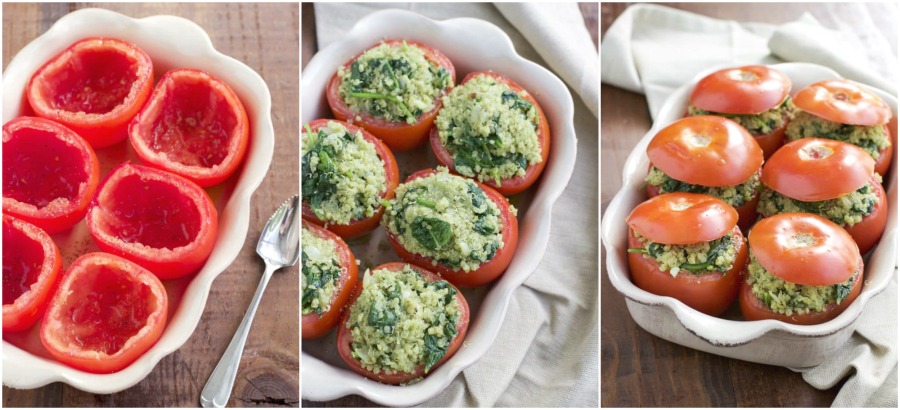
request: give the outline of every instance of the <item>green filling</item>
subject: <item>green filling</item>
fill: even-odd
[[[852,125],[833,122],[803,111],[798,111],[786,129],[786,134],[791,141],[809,137],[823,138],[841,141],[856,145],[868,153],[876,160],[880,157],[880,151],[891,145],[890,138],[886,133],[883,125],[868,126]]]
[[[639,248],[629,248],[627,252],[642,254],[644,258],[653,259],[659,264],[659,269],[664,272],[668,271],[674,278],[679,272],[686,271],[695,274],[703,274],[713,271],[720,271],[724,274],[732,268],[737,256],[737,251],[732,233],[712,241],[686,245],[668,245],[652,242],[634,232],[635,236],[644,245]]]
[[[303,316],[314,312],[320,315],[330,310],[332,298],[342,272],[333,243],[325,239],[319,238],[303,227],[301,236],[302,262],[302,283],[301,306]]]
[[[749,275],[746,282],[751,286],[751,291],[762,303],[775,312],[789,316],[795,314],[807,314],[811,312],[821,312],[831,303],[840,304],[849,294],[853,285],[853,278],[839,284],[828,286],[812,286],[795,284],[776,277],[762,267],[751,253],[751,260],[748,266]]]
[[[755,135],[767,134],[783,126],[791,117],[794,111],[794,107],[790,97],[787,97],[783,103],[769,110],[759,114],[751,114],[743,115],[718,113],[704,110],[691,106],[687,107],[690,116],[707,115],[714,115],[730,119],[738,123],[746,129],[750,134]]]
[[[876,192],[870,182],[859,189],[851,193],[834,199],[811,202],[804,202],[787,197],[767,187],[763,187],[757,211],[765,217],[791,212],[806,212],[824,217],[839,225],[850,227],[861,221],[867,215],[873,212],[878,200]],[[880,176],[876,175],[876,179],[880,180]]]
[[[673,179],[657,168],[653,166],[645,180],[648,184],[659,187],[659,194],[677,192],[699,193],[709,195],[720,199],[734,207],[740,206],[749,201],[757,194],[759,190],[760,182],[758,173],[754,173],[749,179],[741,184],[733,186],[715,187],[710,187],[691,184]]]

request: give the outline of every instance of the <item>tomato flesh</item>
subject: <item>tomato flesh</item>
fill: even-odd
[[[3,260],[2,299],[3,305],[8,305],[13,303],[26,292],[30,290],[32,285],[36,283],[41,272],[41,266],[43,265],[45,256],[43,247],[40,243],[32,241],[29,237],[20,231],[4,224],[3,229]]]
[[[3,288],[3,332],[13,332],[28,329],[41,317],[56,285],[62,265],[62,259],[58,249],[48,234],[36,226],[3,214],[3,244],[2,248],[3,262],[2,284]]]
[[[177,188],[159,181],[142,181],[136,174],[122,178],[109,194],[115,206],[109,209],[112,223],[108,227],[112,233],[128,243],[142,244],[155,248],[174,248],[186,245],[195,239],[200,229],[199,212],[188,199],[180,196]]]

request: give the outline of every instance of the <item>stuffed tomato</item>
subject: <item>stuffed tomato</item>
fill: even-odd
[[[469,321],[469,308],[464,296],[457,288],[430,271],[414,265],[396,262],[381,265],[367,272],[357,286],[352,299],[342,318],[337,341],[339,354],[352,370],[370,379],[388,384],[407,383],[427,375],[454,355],[464,340]]]
[[[518,244],[518,223],[515,216],[516,210],[501,194],[489,187],[471,180],[450,174],[446,168],[440,167],[436,170],[422,170],[411,175],[397,190],[383,221],[390,242],[397,253],[405,261],[432,269],[455,285],[461,287],[475,287],[492,281],[504,273],[512,258]]]
[[[327,85],[326,98],[336,119],[358,124],[386,143],[392,150],[405,151],[419,146],[427,136],[441,106],[441,99],[455,84],[455,70],[449,59],[439,51],[418,42],[398,39],[388,39],[368,49],[338,69]]]
[[[302,256],[302,287],[301,298],[302,320],[302,339],[318,338],[328,333],[339,321],[343,309],[350,297],[358,279],[358,268],[356,259],[349,247],[340,237],[331,232],[304,220],[302,224],[301,242]]]
[[[791,82],[787,76],[779,71],[765,66],[756,65],[725,69],[714,72],[698,82],[690,96],[689,115],[713,115],[725,117],[738,123],[750,133],[761,147],[765,158],[770,157],[783,143],[785,131],[794,109],[790,96]]]
[[[307,124],[301,136],[302,148],[301,166],[302,180],[302,213],[304,218],[324,227],[344,238],[352,238],[366,233],[377,227],[385,210],[384,201],[391,199],[399,182],[399,170],[393,154],[382,142],[360,127],[334,120],[319,119]]]
[[[505,195],[511,195],[521,192],[536,182],[543,170],[549,157],[550,141],[550,128],[542,109],[532,95],[510,79],[502,75],[490,71],[471,73],[443,99],[443,105],[431,130],[430,143],[439,162],[459,174],[476,179]]]
[[[852,237],[863,254],[869,251],[879,240],[885,228],[887,219],[888,201],[881,183],[881,178],[874,170],[875,163],[871,156],[854,145],[834,140],[814,138],[805,138],[787,144],[772,156],[763,168],[762,175],[763,189],[758,208],[759,213],[765,217],[788,212],[805,212],[822,216],[843,227]]]
[[[649,197],[672,192],[685,192],[706,194],[720,199],[737,210],[739,217],[738,223],[742,230],[747,230],[757,218],[756,209],[759,196],[759,172],[763,162],[763,151],[746,130],[734,121],[719,116],[695,116],[679,120],[662,129],[650,142],[646,151],[651,163],[651,168],[646,180],[646,189]]]
[[[631,277],[636,286],[653,294],[672,297],[701,312],[715,316],[723,314],[736,299],[740,284],[741,271],[746,263],[747,253],[745,240],[737,224],[738,218],[737,212],[723,201],[707,195],[688,193],[671,193],[657,196],[637,206],[625,220],[629,227],[628,256]]]
[[[794,324],[809,325],[823,323],[836,317],[848,307],[860,293],[863,282],[863,260],[852,238],[839,226],[824,218],[806,213],[787,213],[763,219],[752,228],[748,236],[750,251],[750,260],[741,285],[740,306],[743,316],[748,320],[772,319]]]

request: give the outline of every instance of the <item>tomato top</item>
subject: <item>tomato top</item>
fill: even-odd
[[[736,226],[739,216],[735,209],[715,197],[699,194],[678,192],[659,195],[638,205],[626,219],[627,224],[639,234],[656,243],[675,245],[684,245],[711,241],[724,236]]]
[[[751,253],[762,266],[776,277],[792,283],[811,286],[829,286],[846,281],[862,269],[863,262],[856,244],[851,236],[840,226],[820,216],[804,213],[785,213],[760,220],[750,231],[748,237]]]
[[[691,105],[706,111],[729,114],[758,114],[774,108],[783,102],[791,90],[791,81],[786,75],[779,71],[765,66],[755,65],[719,70],[705,77],[699,81],[691,93],[690,100]]]
[[[865,185],[874,172],[874,160],[866,152],[854,145],[834,140],[814,138],[805,138],[786,144],[771,157],[763,168],[761,180],[769,187],[785,196],[801,201],[811,202],[832,199],[848,194]]]
[[[856,83],[846,80],[829,80],[815,83],[799,91],[793,99],[795,106],[800,109],[830,121],[854,125],[870,126],[887,123],[892,116],[891,108],[879,97]]]
[[[734,121],[718,116],[693,116],[678,120],[658,132],[648,145],[647,154],[653,164],[667,175],[677,180],[697,185],[710,186],[728,186],[741,184],[758,171],[763,162],[763,152],[759,145],[745,129]]]

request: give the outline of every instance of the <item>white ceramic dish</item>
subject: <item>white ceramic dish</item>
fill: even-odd
[[[754,362],[793,367],[807,367],[820,364],[849,338],[855,328],[856,322],[869,300],[883,290],[889,283],[895,267],[898,226],[897,204],[892,201],[897,195],[897,161],[893,162],[889,176],[883,183],[887,189],[890,207],[887,227],[879,244],[870,254],[865,267],[865,284],[858,298],[838,317],[826,323],[812,326],[795,325],[773,320],[755,321],[740,321],[740,315],[732,311],[723,318],[712,317],[701,313],[673,298],[654,295],[635,286],[630,280],[626,252],[627,227],[624,220],[636,205],[646,199],[642,186],[649,164],[645,151],[650,140],[661,128],[682,117],[687,108],[688,97],[697,81],[714,71],[726,67],[718,67],[699,74],[694,80],[676,90],[663,106],[655,123],[630,154],[624,168],[623,187],[612,200],[601,223],[601,235],[607,254],[607,270],[612,284],[626,299],[626,304],[634,320],[648,332],[681,345],[720,355]],[[786,74],[792,80],[793,93],[816,81],[841,78],[829,68],[811,64],[788,63],[771,66]],[[894,113],[891,125],[893,135],[897,135],[897,100],[895,96],[870,88],[890,105]]]
[[[543,256],[549,239],[551,207],[566,187],[574,168],[576,144],[573,122],[574,111],[572,98],[563,82],[548,70],[517,55],[509,37],[499,28],[482,20],[465,18],[435,21],[407,11],[385,10],[368,15],[357,23],[345,37],[317,53],[302,72],[302,118],[304,122],[319,118],[332,118],[324,93],[327,82],[340,66],[360,52],[386,38],[402,38],[424,42],[446,54],[456,67],[458,81],[471,71],[494,70],[508,76],[528,90],[540,103],[550,123],[552,138],[550,157],[539,184],[527,194],[511,199],[519,208],[520,238],[517,250],[506,273],[493,285],[464,291],[474,315],[462,348],[450,359],[421,382],[407,386],[393,386],[377,383],[348,370],[336,353],[334,332],[316,341],[304,340],[301,376],[302,397],[309,400],[324,401],[351,394],[357,394],[382,404],[397,406],[412,406],[436,396],[464,369],[478,360],[486,353],[499,331],[513,291],[533,273]],[[385,246],[383,230],[379,229],[363,241],[350,241],[355,253],[366,264],[400,259]],[[403,180],[410,171],[437,165],[426,146],[419,150],[398,155]]]
[[[46,61],[79,39],[95,36],[108,36],[135,43],[150,56],[154,64],[156,78],[169,69],[186,67],[204,70],[218,77],[231,86],[243,102],[251,122],[251,139],[243,167],[226,182],[208,190],[219,211],[218,237],[213,252],[200,272],[191,278],[165,283],[171,298],[174,291],[180,302],[170,307],[169,322],[161,338],[153,347],[130,366],[116,373],[103,375],[82,372],[23,350],[4,340],[2,352],[3,385],[15,388],[34,388],[54,382],[61,381],[85,391],[104,394],[120,391],[134,385],[146,377],[161,359],[182,346],[192,334],[202,315],[213,280],[230,265],[244,244],[248,228],[251,195],[262,181],[271,163],[274,146],[274,132],[271,117],[271,97],[264,80],[248,66],[215,50],[208,35],[196,24],[180,17],[160,16],[136,19],[102,9],[83,9],[64,16],[45,33],[30,43],[15,56],[3,74],[3,95],[2,118],[4,123],[22,114],[27,104],[23,99],[25,86],[32,73]],[[98,249],[89,239],[85,224],[81,221],[70,233],[54,236],[63,253],[66,267],[76,253]],[[111,148],[97,151],[102,173],[123,159],[138,162],[125,141]]]

